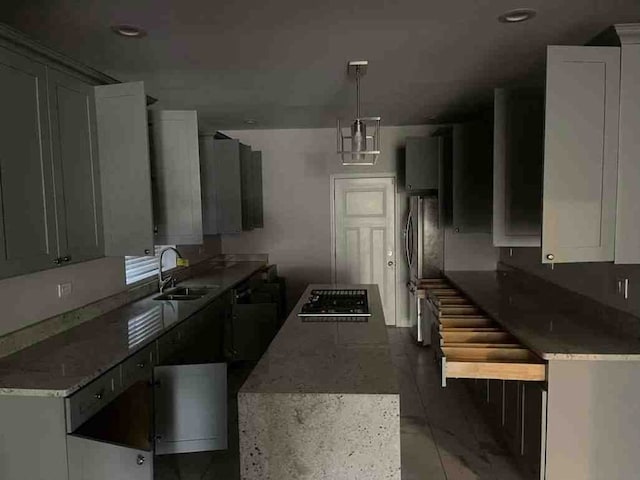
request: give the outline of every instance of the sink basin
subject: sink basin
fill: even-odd
[[[161,295],[154,297],[154,300],[165,301],[183,301],[196,300],[201,298],[208,294],[217,287],[213,286],[202,287],[198,286],[199,287],[177,287],[167,290]]]

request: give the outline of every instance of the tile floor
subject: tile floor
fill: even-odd
[[[452,381],[444,390],[441,386],[431,350],[416,346],[405,328],[388,328],[393,359],[398,371],[401,394],[401,430],[402,480],[523,480],[512,459],[496,440],[462,384]],[[254,365],[238,365],[229,368],[229,449],[225,451],[165,456],[156,458],[155,469],[155,480],[239,480],[239,468],[236,393]]]

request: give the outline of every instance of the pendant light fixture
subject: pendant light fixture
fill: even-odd
[[[338,119],[337,132],[337,153],[341,156],[343,165],[374,165],[376,162],[380,153],[380,125],[381,117],[360,117],[360,78],[366,74],[368,65],[368,61],[349,61],[347,70],[350,77],[355,78],[356,86],[356,117],[349,127],[345,127],[344,130],[349,129],[346,136],[341,125],[340,119]],[[367,125],[373,130],[371,135],[367,135]]]

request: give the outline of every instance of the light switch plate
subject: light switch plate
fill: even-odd
[[[70,283],[66,283],[58,284],[58,297],[61,298],[71,295],[72,291],[72,283],[68,282]]]

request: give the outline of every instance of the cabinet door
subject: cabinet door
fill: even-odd
[[[614,253],[620,71],[620,49],[616,47],[564,47],[550,46],[547,52],[543,202],[542,263],[614,261]]]
[[[542,205],[542,175],[544,135],[544,93],[533,90],[516,90],[496,89],[494,95],[494,121],[493,240],[494,246],[506,247],[533,246],[541,246]]]
[[[149,139],[145,90],[142,82],[98,86],[95,88],[96,109],[104,233],[104,247],[106,256],[134,256],[153,255],[154,250],[152,198],[149,152]]]
[[[262,151],[252,151],[252,169],[251,173],[252,177],[252,198],[253,202],[252,215],[252,224],[253,228],[264,228],[263,207],[263,194],[262,171]]]
[[[227,449],[227,371],[225,363],[211,364],[160,366],[155,368],[155,451],[158,455]]]
[[[153,454],[150,440],[151,432],[151,416],[152,406],[151,389],[148,382],[137,382],[74,432],[67,436],[67,452],[69,468],[69,480],[109,480],[118,479],[153,480]]]
[[[243,230],[253,230],[253,215],[252,210],[253,206],[252,197],[252,162],[251,158],[252,156],[251,147],[240,143],[240,160],[241,182],[241,197],[242,219],[242,224]]]
[[[505,381],[504,388],[504,413],[503,432],[507,445],[512,452],[519,456],[521,453],[521,408],[520,393],[522,382],[514,381]]]
[[[237,304],[232,306],[232,319],[231,332],[232,346],[234,353],[234,358],[238,360],[256,361],[260,359],[266,350],[269,344],[277,332],[278,324],[278,307],[276,303],[263,303],[261,304]]]
[[[229,139],[215,139],[212,135],[200,136],[201,179],[203,210],[203,233],[209,235],[231,233],[238,233],[242,231],[242,220],[240,158],[240,145],[237,140]]]
[[[437,137],[408,137],[406,140],[405,163],[405,188],[408,194],[423,192],[426,190],[438,189],[439,175],[439,170],[438,166],[440,151],[440,139]]]
[[[5,49],[0,48],[0,140],[0,273],[0,278],[8,277],[53,267],[58,257],[55,216],[53,180],[46,95],[46,67]]]
[[[195,245],[203,243],[203,224],[197,118],[196,111],[152,111],[150,116],[152,125],[152,174],[154,194],[156,233],[156,243],[162,245]]]
[[[521,433],[521,453],[524,466],[531,479],[537,479],[544,478],[545,463],[546,455],[546,429],[547,393],[542,384],[534,382],[522,382],[521,387],[521,410],[522,414]]]
[[[492,135],[491,126],[486,122],[478,121],[453,126],[453,133],[453,226],[456,233],[490,233],[492,224],[492,180],[493,176],[492,163]]]
[[[640,264],[640,223],[637,218],[637,209],[640,204],[640,165],[638,158],[640,154],[640,136],[638,132],[640,124],[640,44],[624,44],[621,48],[622,65],[621,70],[620,115],[620,124],[618,170],[617,204],[615,246],[615,263],[628,264]]]
[[[48,69],[48,86],[56,193],[56,210],[58,221],[59,248],[63,262],[80,262],[104,256],[101,193],[97,140],[94,87],[66,74],[53,69]]]

